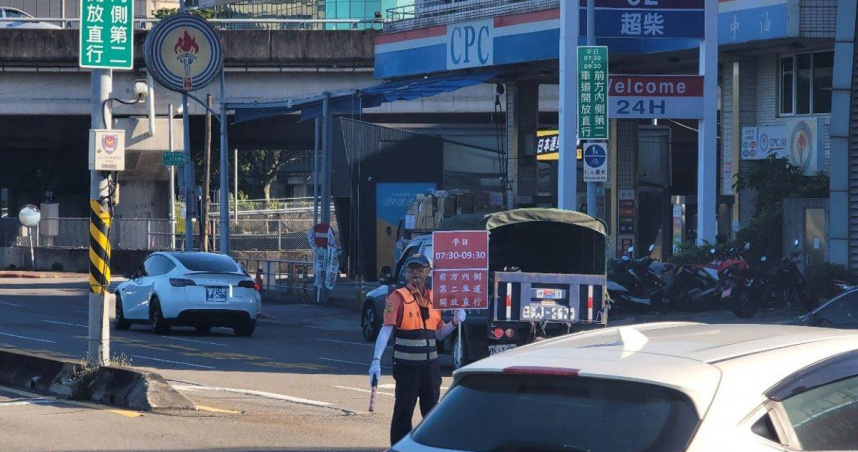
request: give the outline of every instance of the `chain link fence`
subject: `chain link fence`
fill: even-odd
[[[412,0],[403,5],[387,9],[384,33],[394,33],[462,21],[535,11],[560,7],[560,0]]]

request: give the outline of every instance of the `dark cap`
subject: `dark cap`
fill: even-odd
[[[422,267],[432,267],[427,257],[418,253],[413,255],[406,260],[405,263],[406,266],[418,265]]]

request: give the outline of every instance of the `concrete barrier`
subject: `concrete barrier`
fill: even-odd
[[[82,395],[90,401],[102,404],[142,411],[150,411],[160,409],[196,409],[195,404],[170,386],[160,375],[130,368],[105,366],[97,369],[82,380],[84,387],[78,387],[75,395]],[[17,352],[0,350],[0,385],[15,387],[65,398],[72,397],[76,380],[87,374],[85,367],[79,362],[58,359]]]

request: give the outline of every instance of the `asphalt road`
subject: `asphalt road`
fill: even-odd
[[[393,406],[394,383],[388,366],[384,366],[375,413],[367,413],[369,394],[367,371],[373,346],[362,339],[356,311],[303,305],[265,305],[254,336],[247,338],[236,337],[229,329],[215,329],[209,334],[199,334],[190,328],[174,328],[171,334],[157,337],[144,326],[134,325],[130,331],[111,331],[111,356],[129,359],[134,367],[157,372],[205,410],[197,412],[149,413],[131,418],[126,413],[48,399],[0,388],[0,450],[58,450],[67,451],[100,450],[280,450],[287,451],[310,450],[355,451],[384,450],[388,444],[388,429]],[[0,279],[0,348],[34,352],[72,359],[84,359],[87,348],[87,301],[85,280],[26,280]],[[445,365],[444,388],[450,384],[451,367]],[[387,354],[382,364],[390,365]]]

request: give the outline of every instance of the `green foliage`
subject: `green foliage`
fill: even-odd
[[[154,12],[155,18],[159,19],[163,19],[179,13],[178,8],[160,8]],[[197,9],[195,10],[191,10],[190,13],[198,15],[206,19],[212,19],[215,15],[213,10],[209,9]]]
[[[54,262],[51,266],[51,270],[55,272],[61,272],[64,270],[64,266],[63,264],[58,262]]]
[[[749,162],[737,175],[735,186],[738,189],[753,189],[756,193],[753,218],[750,223],[737,234],[737,241],[752,243],[752,250],[745,258],[758,258],[764,254],[770,259],[780,259],[782,255],[783,231],[783,199],[788,198],[827,198],[829,194],[829,177],[822,173],[812,176],[805,176],[799,168],[789,163],[788,159],[778,159],[773,156],[767,160],[758,162]]]
[[[670,262],[678,265],[695,264],[704,264],[712,261],[714,257],[723,256],[727,250],[734,248],[740,249],[744,246],[744,242],[735,240],[729,241],[714,245],[708,243],[698,247],[694,242],[684,242],[678,246],[676,251],[670,259]],[[715,254],[712,253],[712,249],[715,249]]]
[[[850,274],[848,270],[845,266],[827,263],[823,263],[807,267],[805,278],[812,290],[818,295],[827,299],[835,295],[835,288],[833,285],[833,281],[837,280],[855,283],[855,279]]]

